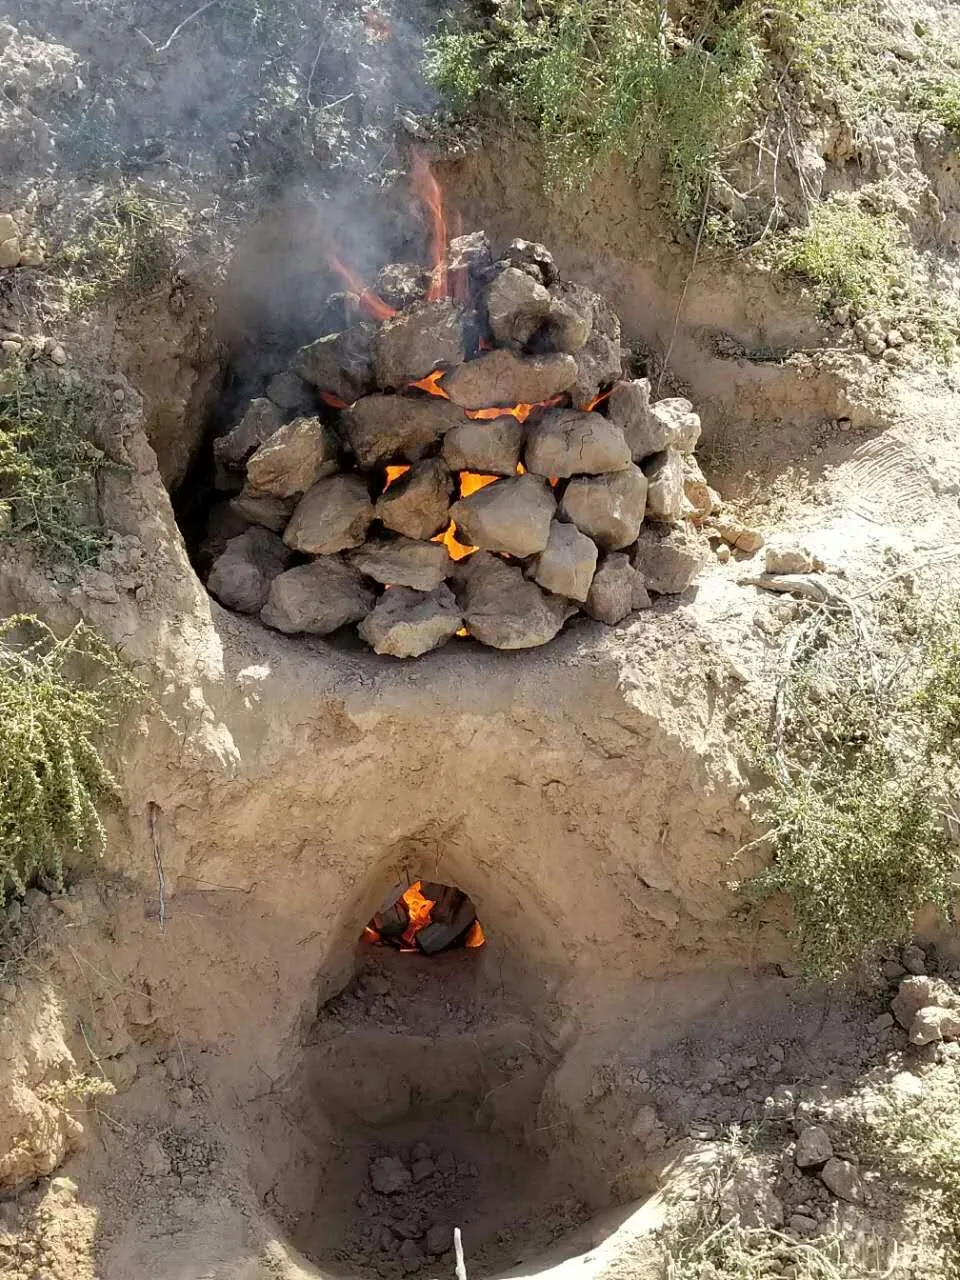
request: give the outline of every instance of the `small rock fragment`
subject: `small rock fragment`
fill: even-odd
[[[674,449],[669,448],[644,460],[641,468],[648,481],[646,508],[646,517],[663,522],[674,522],[682,518],[684,497],[683,474],[680,454]]]
[[[732,548],[747,554],[753,554],[763,546],[765,541],[764,535],[760,531],[728,518],[720,518],[711,520],[710,528],[714,531]]]
[[[284,542],[292,549],[314,555],[331,555],[344,550],[360,546],[374,517],[374,511],[365,480],[357,474],[345,474],[321,480],[306,493],[297,506],[284,534]]]
[[[394,1195],[408,1188],[413,1181],[410,1172],[398,1158],[390,1156],[384,1156],[371,1161],[369,1172],[371,1184],[375,1190],[383,1194]]]
[[[417,657],[446,643],[463,625],[463,617],[452,592],[445,583],[428,593],[397,586],[386,591],[373,610],[360,624],[357,632],[378,654],[401,658]],[[414,1169],[414,1178],[418,1181],[416,1168],[423,1177],[423,1165],[433,1163],[420,1161]]]
[[[320,557],[307,564],[290,569],[274,579],[260,616],[265,625],[287,634],[327,635],[345,625],[363,620],[373,608],[376,601],[376,592],[361,576],[359,572],[336,557]]]
[[[429,1158],[416,1160],[411,1170],[414,1183],[418,1183],[433,1175],[435,1171],[436,1167],[433,1160]],[[449,593],[452,599],[452,593]]]
[[[426,1237],[425,1246],[427,1254],[433,1257],[438,1257],[453,1247],[453,1234],[451,1228],[436,1224],[429,1228]]]
[[[596,567],[598,555],[596,544],[573,525],[554,520],[550,527],[549,539],[545,548],[535,559],[527,572],[540,586],[554,594],[581,602],[587,600]]]
[[[15,236],[4,240],[0,240],[0,269],[11,269],[20,265],[21,257],[21,248],[19,239]]]
[[[684,397],[662,399],[651,406],[651,414],[668,438],[667,445],[687,454],[692,453],[695,449],[701,433],[701,422],[690,401]]]
[[[612,552],[603,556],[593,578],[588,596],[583,607],[586,614],[610,626],[620,624],[631,612],[650,607],[650,601],[641,576],[632,565],[627,554],[620,552]]]
[[[814,570],[814,558],[807,548],[799,544],[780,539],[776,539],[767,545],[765,553],[765,572],[774,574],[809,573]]]
[[[531,276],[514,267],[508,267],[497,275],[488,286],[484,297],[490,330],[496,343],[501,346],[524,347],[549,314],[551,305],[550,295],[545,287]]]
[[[916,1015],[922,1008],[933,1006],[955,1010],[960,1008],[960,999],[948,984],[937,978],[917,975],[905,978],[901,981],[898,991],[891,1004],[891,1010],[901,1027],[909,1030]]]
[[[788,1221],[788,1225],[791,1230],[801,1235],[809,1235],[816,1231],[819,1225],[816,1219],[803,1214],[796,1213],[791,1215]]]
[[[247,487],[236,497],[230,500],[231,509],[238,515],[251,524],[257,524],[277,533],[283,533],[296,505],[296,498],[283,499],[267,494],[261,494]]]
[[[945,1039],[955,1039],[960,1033],[960,1014],[953,1010],[933,1005],[921,1008],[914,1016],[908,1034],[909,1043],[920,1046]]]
[[[223,436],[214,441],[213,448],[215,457],[222,465],[235,469],[242,469],[250,455],[273,435],[283,425],[283,415],[279,407],[267,398],[259,398],[251,401],[240,423]]]
[[[708,560],[710,547],[705,538],[685,526],[663,527],[656,529],[646,526],[641,529],[634,557],[634,566],[640,573],[648,590],[663,594],[680,594],[688,588]]]
[[[575,407],[585,408],[603,388],[616,381],[622,377],[621,332],[619,319],[601,295],[592,294],[592,323],[589,339],[573,356],[577,367],[577,378],[571,392]],[[571,300],[569,291],[566,299]]]
[[[359,323],[338,333],[328,334],[298,351],[293,370],[308,383],[331,394],[348,405],[373,390],[375,383],[373,368],[372,345],[376,327],[369,323]]]
[[[417,263],[390,263],[381,268],[376,278],[375,291],[380,298],[389,305],[396,308],[404,308],[424,299],[430,285],[430,273]]]
[[[824,1127],[819,1125],[810,1125],[801,1130],[796,1143],[795,1162],[798,1168],[806,1169],[825,1164],[833,1155],[832,1143],[828,1133]]]
[[[854,1204],[861,1204],[864,1200],[863,1184],[856,1166],[850,1162],[833,1156],[826,1163],[820,1174],[821,1179],[830,1191],[839,1198]]]
[[[504,255],[504,260],[513,266],[528,272],[546,286],[554,285],[558,279],[558,272],[551,254],[542,244],[518,238],[511,241]]]
[[[692,517],[697,520],[702,520],[711,515],[720,505],[716,491],[711,488],[695,458],[691,455],[682,455],[683,494],[691,510]]]
[[[207,587],[211,594],[227,607],[245,613],[259,613],[266,601],[272,580],[286,568],[290,558],[289,553],[279,538],[264,528],[254,527],[227,542],[225,550],[214,563],[207,581]]]
[[[926,954],[922,948],[914,944],[908,944],[901,949],[901,956],[902,962],[906,970],[912,975],[925,975],[927,965]]]

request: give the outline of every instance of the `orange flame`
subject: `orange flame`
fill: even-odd
[[[502,477],[465,471],[460,473],[460,495],[464,498],[493,483]]]
[[[483,946],[486,940],[482,927],[477,919],[471,926],[463,945],[468,948],[475,948]]]
[[[416,935],[426,926],[432,923],[432,913],[437,900],[428,898],[423,891],[423,881],[417,880],[397,900],[403,902],[406,910],[407,924],[399,940],[400,944],[399,949],[403,952],[416,952],[418,948],[415,943]],[[485,936],[478,920],[474,920],[463,940],[464,947],[476,948],[484,945]],[[376,926],[377,916],[373,921],[365,927],[361,935],[361,941],[372,944],[382,944],[384,939]]]
[[[344,409],[350,407],[348,403],[329,391],[321,390],[317,393],[321,401],[330,407],[337,409]]]
[[[429,164],[420,152],[414,156],[411,178],[411,188],[427,209],[431,218],[430,251],[432,280],[426,296],[428,301],[435,301],[449,297],[446,260],[447,232],[442,191],[431,170]]]
[[[410,470],[410,465],[386,466],[386,479],[384,487],[384,491],[399,478]]]
[[[381,320],[391,318],[397,314],[396,309],[388,305],[372,290],[364,286],[360,278],[332,252],[328,254],[328,263],[332,270],[338,274],[352,292],[356,294],[361,309],[374,319]]]
[[[446,371],[442,369],[437,369],[424,377],[409,384],[410,387],[418,389],[437,397],[449,399],[449,395],[440,385],[440,381]]]
[[[589,412],[594,410],[601,404],[607,400],[611,393],[612,389],[598,395],[590,400],[584,407],[584,412]]]

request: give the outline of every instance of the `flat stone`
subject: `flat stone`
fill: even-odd
[[[307,492],[296,508],[284,534],[284,542],[292,549],[314,555],[330,555],[360,546],[374,517],[374,508],[370,499],[366,483],[360,476],[349,474],[335,476],[320,481]]]
[[[766,546],[764,564],[765,572],[776,574],[811,573],[814,568],[814,558],[811,552],[801,544],[778,538]]]
[[[683,474],[680,454],[675,449],[669,448],[646,459],[641,466],[648,482],[646,516],[651,519],[667,522],[675,522],[681,518],[684,508]]]
[[[571,393],[575,407],[583,407],[594,399],[603,387],[620,379],[622,375],[621,332],[619,319],[606,301],[600,295],[592,294],[593,316],[590,336],[584,345],[573,357],[577,366],[577,377]]]
[[[213,448],[215,458],[221,465],[237,470],[243,468],[251,454],[274,435],[283,424],[283,411],[268,398],[258,398],[251,401],[240,423],[224,435],[214,441]]]
[[[583,607],[585,614],[608,625],[617,625],[633,612],[642,609],[649,608],[651,603],[641,576],[632,565],[627,554],[620,552],[611,552],[602,557],[593,578],[588,596]]]
[[[851,1203],[860,1204],[864,1202],[864,1191],[862,1181],[856,1166],[850,1162],[833,1156],[826,1163],[820,1175],[822,1181],[835,1196]]]
[[[917,975],[904,978],[900,983],[898,991],[891,1003],[891,1010],[900,1026],[909,1030],[917,1013],[923,1008],[934,1006],[942,1008],[958,1009],[958,997],[947,983],[938,978]]]
[[[692,454],[700,437],[701,431],[700,417],[694,412],[691,402],[684,397],[662,399],[651,406],[651,415],[667,434],[668,438],[663,447],[672,447],[683,453]]]
[[[546,409],[528,421],[524,458],[526,469],[541,476],[566,478],[576,475],[595,475],[621,470],[630,465],[630,454],[623,435],[618,427],[600,414],[569,409]]]
[[[731,518],[720,517],[711,519],[710,528],[732,548],[751,555],[763,547],[766,538],[760,530],[744,524]]]
[[[405,537],[390,539],[372,539],[346,555],[347,562],[368,577],[385,585],[402,586],[428,592],[440,585],[452,568],[454,563],[443,543],[415,540]]]
[[[360,466],[367,468],[388,464],[418,461],[438,444],[447,432],[466,421],[462,410],[444,398],[426,396],[396,396],[372,395],[363,398],[341,414],[341,423],[346,439]]]
[[[264,528],[253,527],[227,542],[224,552],[214,562],[206,583],[208,591],[226,607],[245,613],[258,613],[266,602],[272,581],[289,565],[290,553],[278,537]]]
[[[687,526],[661,527],[657,529],[646,526],[641,529],[633,561],[635,567],[640,573],[647,589],[662,594],[679,594],[686,590],[710,558],[709,542]]]
[[[819,1125],[810,1125],[801,1130],[796,1143],[795,1162],[798,1168],[806,1169],[824,1165],[833,1155],[832,1142],[826,1129]]]
[[[620,550],[637,540],[645,510],[647,486],[646,478],[638,467],[630,464],[624,469],[600,476],[574,478],[569,482],[560,504],[561,517],[572,522],[604,550]]]
[[[230,501],[230,507],[239,516],[251,524],[260,525],[276,533],[282,533],[291,517],[296,505],[296,498],[278,498],[268,494],[261,494],[246,487],[242,493]]]
[[[566,354],[552,354],[536,356],[519,356],[505,349],[497,349],[466,362],[446,374],[441,383],[453,402],[468,410],[500,406],[508,407],[518,404],[538,404],[570,389],[577,379],[577,367],[573,356]]]
[[[393,1195],[407,1189],[412,1184],[412,1178],[408,1169],[397,1157],[385,1156],[372,1160],[369,1169],[370,1181],[375,1191],[385,1194]]]
[[[560,630],[568,618],[578,611],[565,599],[545,593],[536,583],[525,579],[519,565],[508,565],[489,552],[479,551],[458,564],[455,579],[466,626],[470,634],[481,643],[498,649],[513,650],[539,646],[548,643]]]
[[[274,579],[260,617],[267,626],[288,634],[305,633],[325,636],[345,625],[360,621],[372,610],[376,602],[376,591],[363,579],[358,571],[337,557],[321,557],[308,564],[289,569]]]
[[[383,266],[376,277],[375,290],[378,296],[389,305],[396,308],[404,308],[423,300],[428,290],[430,282],[430,273],[417,263],[393,263]]]
[[[917,1011],[910,1025],[908,1036],[910,1043],[919,1046],[947,1039],[954,1039],[960,1036],[960,1016],[955,1009],[933,1005],[924,1007]]]
[[[467,420],[444,435],[442,454],[445,462],[454,471],[470,471],[478,473],[511,476],[516,474],[525,433],[519,422],[509,414],[490,420]]]
[[[294,371],[308,383],[335,396],[348,405],[375,388],[372,348],[376,326],[367,322],[360,322],[340,332],[327,335],[304,347],[298,352],[294,362]]]
[[[459,365],[464,359],[463,317],[460,308],[453,301],[417,302],[380,324],[373,343],[373,359],[376,384],[383,389],[400,389],[441,367]]]
[[[294,372],[286,371],[275,375],[267,382],[266,397],[283,410],[290,411],[300,414],[311,414],[316,408],[316,396],[310,385]]]
[[[551,525],[547,545],[531,564],[526,574],[550,592],[582,603],[587,599],[596,568],[598,555],[596,544],[573,525],[554,520]]]
[[[393,587],[385,592],[374,609],[358,628],[359,634],[378,654],[402,658],[417,657],[446,643],[463,626],[463,617],[453,593],[445,583],[427,593],[400,586]]]
[[[550,286],[558,281],[558,273],[553,257],[543,244],[518,238],[510,242],[504,254],[504,261],[533,275],[545,285]]]
[[[524,347],[548,316],[551,308],[551,297],[544,285],[521,270],[511,266],[500,272],[488,285],[484,297],[490,331],[495,342],[502,346]]]
[[[247,476],[250,488],[282,499],[305,493],[319,480],[338,471],[339,442],[333,430],[319,419],[301,417],[280,428],[251,456],[247,464]]]
[[[548,484],[540,477],[528,474],[499,480],[458,501],[451,509],[450,516],[457,526],[462,542],[491,551],[497,551],[519,557],[534,555],[545,550],[549,538],[552,519],[556,510],[556,501]]]
[[[376,502],[375,515],[385,527],[412,539],[427,540],[446,529],[450,521],[450,507],[456,495],[456,479],[439,458],[412,465],[409,471],[394,481],[381,495]]]

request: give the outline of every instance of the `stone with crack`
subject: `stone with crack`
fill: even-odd
[[[346,404],[350,404],[373,390],[376,384],[373,363],[372,348],[376,327],[368,322],[360,322],[340,332],[327,335],[300,349],[294,361],[294,372],[314,387],[333,395]]]
[[[648,481],[646,512],[647,517],[662,522],[675,522],[682,517],[684,509],[683,475],[680,455],[675,449],[669,448],[644,460],[641,468]]]
[[[588,596],[583,606],[584,612],[591,617],[608,625],[618,625],[632,612],[648,608],[652,605],[641,576],[633,566],[628,555],[622,552],[612,552],[603,556],[594,575]]]
[[[219,464],[234,470],[241,470],[250,456],[276,433],[283,424],[284,416],[279,406],[268,398],[258,398],[251,401],[240,422],[223,436],[213,442],[214,457]]]
[[[796,573],[804,574],[813,572],[815,567],[815,559],[808,549],[800,544],[783,539],[776,539],[767,545],[765,552],[765,572],[778,574],[785,573],[789,574]]]
[[[501,346],[524,347],[548,316],[551,306],[551,298],[546,288],[536,280],[515,267],[508,267],[494,277],[486,289],[484,297],[490,331],[496,343]]]
[[[640,532],[633,558],[634,566],[640,573],[648,590],[661,594],[680,594],[688,588],[709,559],[710,552],[707,540],[686,526],[679,526],[655,528],[645,526]]]
[[[394,463],[412,463],[420,460],[441,441],[447,432],[466,421],[463,411],[447,400],[439,397],[369,395],[341,413],[341,425],[347,442],[361,467],[367,468]]]
[[[517,420],[509,414],[490,420],[475,421],[469,419],[446,434],[443,441],[442,456],[447,465],[454,471],[470,471],[478,473],[511,476],[516,474],[524,437],[523,428]]]
[[[479,642],[498,649],[513,650],[539,646],[547,643],[557,635],[567,619],[577,612],[576,607],[560,597],[547,594],[536,583],[525,579],[519,565],[509,565],[488,552],[478,551],[458,564],[453,576],[468,632]]]
[[[453,567],[453,563],[443,543],[416,540],[405,537],[369,539],[359,548],[346,554],[347,562],[366,576],[384,585],[408,587],[428,592],[440,585]]]
[[[624,468],[605,475],[573,478],[568,485],[560,502],[560,517],[573,523],[603,550],[621,550],[635,541],[640,531],[646,504],[647,480],[639,468],[631,464]]]
[[[306,493],[297,506],[284,534],[284,543],[292,549],[314,555],[330,555],[360,546],[374,517],[374,511],[365,480],[358,475],[348,474],[321,480]]]
[[[268,494],[261,494],[248,486],[236,497],[230,500],[230,507],[239,516],[251,524],[260,525],[276,533],[282,533],[289,521],[297,502],[296,498],[278,498]]]
[[[462,626],[463,618],[454,594],[445,583],[427,593],[398,585],[386,591],[370,614],[359,624],[358,633],[378,654],[401,658],[418,657],[446,643]]]
[[[464,363],[447,373],[442,380],[443,389],[454,403],[467,410],[524,404],[540,404],[570,389],[577,378],[577,366],[573,356],[566,354],[553,354],[533,356],[519,356],[507,349],[496,349]]]
[[[523,558],[537,554],[546,548],[557,503],[547,482],[538,476],[528,474],[499,480],[458,501],[451,509],[450,515],[457,527],[461,541],[488,551],[495,551]]]
[[[258,613],[266,602],[272,581],[289,565],[290,553],[278,537],[265,528],[253,527],[228,541],[223,552],[214,562],[207,580],[207,588],[214,597],[227,607],[243,613]]]
[[[337,557],[318,557],[308,564],[289,569],[274,579],[260,617],[267,626],[287,634],[328,635],[344,625],[360,621],[368,615],[376,603],[376,591],[361,576],[359,572]]]
[[[587,599],[596,568],[598,555],[596,544],[573,525],[555,520],[551,524],[547,546],[532,562],[525,573],[547,591],[582,603]]]
[[[450,507],[456,495],[456,478],[440,459],[434,458],[411,467],[409,471],[393,481],[376,502],[375,515],[386,528],[412,539],[426,540],[446,529],[450,521]]]
[[[622,470],[631,464],[630,454],[621,430],[600,414],[569,409],[547,409],[534,416],[527,425],[527,436],[524,451],[524,462],[528,471],[546,477],[568,478],[575,475],[595,475]]]
[[[444,300],[417,302],[381,323],[373,341],[373,360],[376,383],[382,390],[400,389],[426,376],[437,368],[458,366],[464,358],[463,314],[455,302]]]
[[[247,478],[250,487],[260,493],[283,499],[307,492],[317,481],[338,471],[339,442],[331,428],[317,418],[300,417],[281,427],[251,455],[247,464]]]

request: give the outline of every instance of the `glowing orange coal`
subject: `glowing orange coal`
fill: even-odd
[[[439,923],[434,921],[433,913],[438,901],[425,895],[423,882],[417,879],[397,900],[388,914],[406,924],[398,937],[394,931],[396,923],[389,932],[384,916],[377,915],[363,931],[360,941],[375,944],[391,941],[401,952],[415,952],[421,949],[416,945],[417,934],[430,924],[449,923],[450,917],[443,918],[443,912],[438,912],[442,919]],[[463,939],[463,945],[472,949],[484,945],[485,936],[479,921],[474,917]],[[468,918],[473,909],[462,893],[441,887],[441,896],[453,893],[454,902],[466,906]],[[424,948],[429,951],[438,949],[435,943]],[[445,945],[458,941],[453,935]]]
[[[384,492],[395,481],[410,470],[410,465],[395,465],[386,467],[386,478],[384,488]]]

